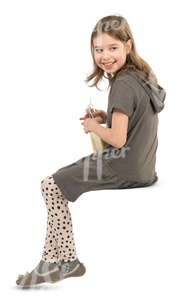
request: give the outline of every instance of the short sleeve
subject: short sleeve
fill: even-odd
[[[116,80],[113,84],[110,95],[109,102],[109,109],[112,114],[114,108],[118,108],[124,112],[128,117],[131,117],[135,109],[135,92],[134,88],[133,88],[123,80]]]

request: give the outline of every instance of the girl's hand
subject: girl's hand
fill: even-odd
[[[94,131],[95,126],[97,126],[98,122],[94,119],[90,118],[86,118],[88,119],[85,119],[83,123],[81,123],[84,127],[85,134],[86,133],[93,131]]]
[[[105,111],[101,110],[99,110],[95,109],[95,112],[92,112],[93,116],[94,116],[96,121],[100,124],[105,124],[107,119],[107,113]],[[89,118],[89,116],[88,109],[85,110],[86,112],[85,116],[80,118],[80,120],[84,120],[88,118]]]

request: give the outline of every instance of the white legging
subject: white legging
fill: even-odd
[[[48,176],[41,181],[41,190],[47,209],[48,214],[45,244],[43,253],[42,260],[53,263],[56,263],[63,259],[65,262],[74,261],[77,257],[75,245],[72,228],[72,221],[70,211],[68,205],[68,201],[59,188],[56,184],[52,176]]]

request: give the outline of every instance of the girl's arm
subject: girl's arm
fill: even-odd
[[[114,147],[121,148],[126,142],[127,137],[128,121],[128,116],[120,110],[115,108],[114,109],[112,116],[112,127],[110,128],[105,128],[97,123],[96,124],[93,131],[96,134],[104,141],[109,144],[110,144]]]

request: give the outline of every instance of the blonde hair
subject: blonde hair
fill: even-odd
[[[113,81],[124,71],[126,73],[132,70],[138,72],[140,76],[142,76],[146,79],[151,78],[158,87],[158,82],[156,77],[148,63],[141,58],[137,53],[135,44],[133,36],[131,30],[127,21],[123,16],[119,15],[110,15],[105,17],[104,17],[98,21],[93,30],[91,36],[91,52],[93,59],[93,70],[91,74],[85,79],[86,84],[87,83],[94,78],[94,83],[89,87],[96,87],[99,91],[98,85],[99,81],[104,77],[109,80],[109,84],[108,89],[112,85]],[[124,43],[131,39],[132,45],[130,53],[126,56],[126,61],[122,68],[121,68],[113,74],[107,73],[107,78],[105,75],[103,70],[97,66],[95,62],[94,55],[93,56],[94,51],[93,40],[94,38],[103,33],[107,33],[112,37]]]

